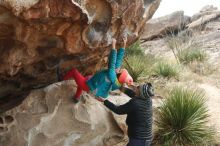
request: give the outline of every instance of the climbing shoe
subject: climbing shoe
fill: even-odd
[[[79,99],[77,99],[73,97],[74,98],[72,98],[74,103],[78,103],[79,101]]]

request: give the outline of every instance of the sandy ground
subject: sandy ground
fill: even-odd
[[[213,85],[207,84],[203,84],[199,85],[201,88],[205,90],[207,98],[207,102],[206,102],[208,106],[211,117],[210,118],[210,124],[214,126],[219,136],[220,134],[220,89]]]

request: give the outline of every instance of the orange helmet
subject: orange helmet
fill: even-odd
[[[121,69],[120,73],[121,71],[121,73],[119,77],[118,76],[118,80],[122,85],[124,83],[129,84],[129,85],[133,83],[133,79],[130,75],[126,69]]]

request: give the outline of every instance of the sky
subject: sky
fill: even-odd
[[[200,11],[204,6],[208,5],[212,5],[219,8],[217,9],[220,9],[220,0],[161,0],[160,6],[159,7],[155,13],[153,17],[154,18],[155,18],[169,14],[175,11],[183,10],[185,15],[191,16],[196,13]]]

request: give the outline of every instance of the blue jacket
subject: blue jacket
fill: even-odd
[[[108,97],[109,91],[118,89],[122,86],[121,85],[118,81],[115,70],[116,69],[120,68],[124,55],[124,48],[120,48],[118,52],[114,49],[112,49],[109,58],[108,69],[102,70],[94,74],[92,78],[90,78],[87,82],[87,84],[92,92],[97,96],[99,97],[106,98]]]

